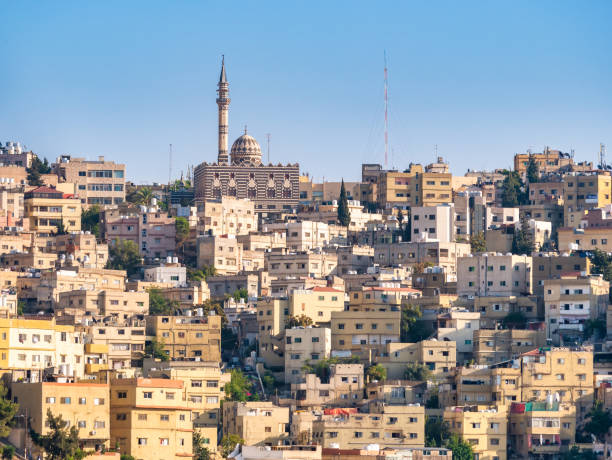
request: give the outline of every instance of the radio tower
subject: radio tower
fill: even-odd
[[[384,135],[385,147],[385,169],[389,168],[388,167],[388,107],[388,75],[387,66],[386,51],[384,51],[384,93],[385,113],[384,118],[385,116],[385,131]]]
[[[602,143],[600,143],[599,162],[599,169],[606,169],[605,155],[606,151],[606,146]]]

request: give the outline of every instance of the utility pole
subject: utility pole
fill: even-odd
[[[384,135],[385,147],[385,169],[388,169],[388,149],[389,145],[388,136],[388,75],[387,64],[386,51],[384,51],[384,92],[385,114],[384,116],[385,120],[385,131]]]

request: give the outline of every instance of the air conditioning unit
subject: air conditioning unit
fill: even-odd
[[[96,435],[96,431],[94,430],[90,432],[90,435]]]

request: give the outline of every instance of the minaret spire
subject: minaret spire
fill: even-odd
[[[222,64],[219,82],[217,92],[218,96],[216,100],[218,107],[218,164],[228,164],[228,110],[230,102],[229,93],[229,85],[227,81],[224,59],[224,54],[222,57]]]

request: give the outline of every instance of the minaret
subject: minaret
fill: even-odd
[[[229,85],[227,81],[223,55],[222,60],[222,67],[217,91],[218,95],[216,101],[218,105],[218,164],[228,164],[228,108],[230,103],[229,92]]]

